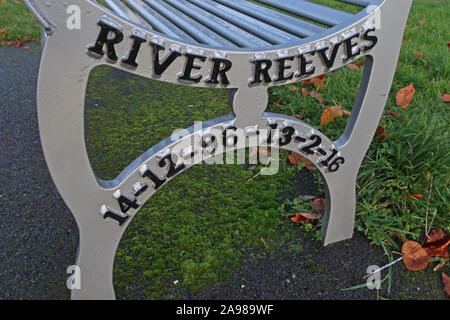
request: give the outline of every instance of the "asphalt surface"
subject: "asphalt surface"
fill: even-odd
[[[0,47],[0,299],[69,299],[69,292],[65,285],[67,277],[66,268],[74,263],[78,239],[78,233],[75,221],[56,190],[47,169],[40,144],[35,103],[35,92],[41,46],[32,43],[29,49],[11,47]],[[300,243],[303,247],[295,252],[288,250],[257,258],[259,252],[250,252],[241,269],[234,272],[231,280],[194,293],[186,291],[174,290],[185,299],[376,299],[376,291],[364,289],[345,291],[341,289],[362,283],[367,267],[374,264],[381,266],[388,261],[381,250],[370,246],[366,238],[357,233],[353,239],[324,248],[318,242],[300,236],[285,246],[290,247]],[[418,276],[412,275],[400,263],[395,266],[392,286],[393,298],[412,299],[438,298],[447,299],[440,282],[440,277],[429,268]],[[387,290],[383,286],[381,294]]]

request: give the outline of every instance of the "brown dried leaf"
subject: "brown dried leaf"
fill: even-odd
[[[447,236],[445,232],[441,229],[436,230],[436,229],[429,234],[425,243],[428,244],[433,244],[435,245],[440,243],[441,245],[449,240],[450,240],[449,236]]]
[[[386,129],[382,126],[378,126],[376,130],[375,138],[377,142],[382,142],[386,139],[387,135]]]
[[[310,171],[310,172],[315,170],[315,166],[306,158],[299,154],[294,152],[291,152],[288,157],[289,162],[293,165],[296,166],[297,166],[301,163],[305,163],[307,170]]]
[[[425,250],[420,246],[420,244],[414,241],[407,241],[403,244],[402,251],[403,257],[403,261],[407,269],[413,271],[419,271],[425,269],[428,264],[431,260],[429,256]]]
[[[450,296],[450,277],[448,277],[443,271],[442,274],[442,280],[444,285],[444,289],[449,296]]]
[[[407,108],[410,104],[413,98],[415,93],[415,89],[413,84],[411,83],[410,85],[406,87],[399,90],[396,96],[397,105],[401,108]]]
[[[344,114],[344,113],[341,106],[334,106],[332,107],[327,107],[324,111],[321,117],[321,126],[323,126],[327,125],[333,121],[338,117],[342,117]]]
[[[301,223],[308,222],[320,219],[321,216],[319,214],[311,213],[296,213],[294,217],[291,218],[292,221],[296,223]]]

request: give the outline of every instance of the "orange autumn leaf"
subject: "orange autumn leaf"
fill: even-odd
[[[312,213],[296,213],[294,217],[291,218],[292,221],[296,223],[300,223],[312,221],[320,219],[320,215]]]
[[[431,259],[426,251],[420,245],[420,244],[414,241],[407,241],[403,244],[402,251],[403,257],[403,261],[407,269],[413,271],[419,271],[425,269],[429,262],[431,262]]]
[[[317,198],[313,201],[312,205],[312,209],[318,213],[319,213],[323,215],[325,211],[325,199],[321,198]]]
[[[446,235],[446,233],[441,229],[437,229],[439,230],[433,230],[428,236],[425,243],[428,244],[432,244],[436,245],[439,243],[444,243],[450,240],[450,237]]]
[[[433,256],[442,258],[448,260],[450,259],[450,253],[448,248],[450,244],[450,239],[448,242],[443,245],[439,247],[435,246],[432,246],[424,248],[424,249],[430,257]]]
[[[321,117],[321,126],[325,126],[332,122],[338,117],[342,117],[344,114],[344,113],[341,106],[335,106],[331,107],[327,107],[324,111]]]
[[[447,103],[450,102],[450,94],[444,94],[440,96],[440,98],[442,101]]]
[[[414,51],[414,55],[417,57],[415,58],[422,59],[424,58],[424,54],[422,52],[418,51]]]
[[[322,79],[318,78],[315,78],[314,81],[314,85],[317,90],[320,90],[324,88],[325,87],[325,83]]]
[[[314,171],[315,167],[308,159],[297,153],[293,152],[291,152],[288,157],[289,162],[293,165],[296,166],[297,166],[302,163],[305,163],[307,170],[311,172],[312,171]]]
[[[359,71],[361,70],[360,66],[359,66],[355,64],[349,64],[346,66],[350,69],[354,69],[353,70]]]
[[[396,98],[397,106],[401,108],[407,108],[410,104],[413,98],[415,93],[415,89],[413,84],[411,83],[410,85],[401,89],[397,92]]]
[[[0,29],[0,35],[5,34],[6,33],[6,29],[2,29],[1,31]]]
[[[288,88],[292,91],[298,91],[301,89],[299,88],[294,85],[289,85]]]
[[[450,237],[441,229],[437,230],[433,230],[427,237],[425,244],[425,249],[429,256],[434,256],[443,258],[448,260],[450,257],[449,247],[450,245]]]
[[[450,277],[448,277],[443,271],[442,274],[442,282],[443,280],[444,289],[449,296],[450,296]]]
[[[301,81],[305,84],[314,84],[320,80],[324,80],[326,77],[325,73],[324,75],[323,75],[313,78]]]
[[[304,97],[308,95],[308,90],[305,88],[303,88],[301,89],[302,93],[303,98]]]
[[[325,109],[321,117],[321,126],[323,126],[327,125],[333,121],[334,121],[335,118],[332,113],[329,109]]]
[[[424,197],[422,194],[416,194],[410,193],[409,196],[416,199],[422,200]]]

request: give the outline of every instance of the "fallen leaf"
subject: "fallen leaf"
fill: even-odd
[[[325,211],[325,199],[321,198],[317,198],[313,201],[312,205],[312,209],[316,212],[323,215]]]
[[[308,90],[306,88],[302,88],[301,92],[302,90],[302,96],[304,97],[308,95]]]
[[[410,104],[413,98],[415,93],[415,89],[413,84],[412,83],[408,86],[403,88],[398,91],[396,96],[397,106],[401,108],[407,108]]]
[[[292,221],[296,223],[300,223],[312,221],[320,219],[321,216],[317,214],[311,213],[296,213],[294,217],[291,218]]]
[[[359,66],[355,64],[349,64],[346,66],[350,69],[354,69],[353,70],[359,71],[361,70],[360,66]]]
[[[323,113],[322,112],[321,121],[321,126],[323,126],[327,125],[333,121],[334,121],[335,118],[332,113],[329,109],[325,109]]]
[[[425,242],[425,249],[429,256],[434,256],[443,258],[448,260],[450,257],[449,247],[450,245],[450,237],[441,229],[437,230],[433,230],[428,236]]]
[[[422,200],[424,197],[422,194],[416,194],[410,193],[409,196],[416,199]]]
[[[382,142],[386,139],[387,135],[387,133],[386,129],[382,126],[378,126],[376,130],[375,137],[376,141],[381,142]]]
[[[305,84],[313,84],[317,90],[323,89],[325,87],[325,83],[324,80],[326,77],[326,75],[322,75],[317,77],[301,81]]]
[[[446,242],[450,239],[442,229],[437,229],[439,230],[434,230],[429,234],[425,243],[428,244],[442,244]]]
[[[448,247],[450,244],[450,239],[447,243],[441,246],[431,246],[424,248],[424,249],[430,257],[433,256],[442,258],[448,260],[450,259],[450,253]]]
[[[325,87],[325,83],[322,79],[318,78],[315,78],[314,81],[314,85],[317,90],[320,90],[324,88]]]
[[[1,31],[0,29],[0,35],[5,34],[6,33],[6,29],[2,29]]]
[[[414,51],[414,55],[417,57],[415,58],[422,59],[424,58],[424,54],[422,52],[418,51]]]
[[[16,48],[18,48],[22,46],[22,42],[20,40],[16,40],[15,44]]]
[[[449,296],[450,296],[450,277],[448,277],[443,271],[442,274],[442,280],[444,285],[444,289]]]
[[[427,253],[420,245],[420,244],[414,241],[407,241],[403,244],[402,251],[403,257],[403,261],[407,269],[413,271],[419,271],[425,269],[429,262],[431,262],[431,259]]]
[[[450,94],[444,94],[440,96],[440,98],[442,101],[447,103],[450,102]]]
[[[321,117],[321,126],[325,126],[332,122],[338,117],[342,117],[344,114],[344,113],[341,106],[335,106],[331,107],[327,107],[324,111]]]
[[[291,152],[288,157],[289,162],[293,165],[296,166],[297,166],[301,163],[305,163],[307,170],[311,172],[315,170],[315,166],[306,158],[299,154],[294,152]]]
[[[404,118],[404,116],[400,114],[390,110],[388,110],[384,111],[385,116],[386,115],[389,115],[393,117],[396,117],[402,119]]]
[[[422,25],[424,25],[425,24],[427,20],[423,19],[422,19],[418,22]]]
[[[298,91],[301,89],[299,88],[294,85],[289,85],[288,88],[292,91]]]

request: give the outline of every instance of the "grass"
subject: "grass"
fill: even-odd
[[[276,177],[260,176],[249,182],[259,169],[234,165],[196,166],[175,179],[147,202],[128,229],[118,251],[114,273],[115,285],[120,298],[177,298],[180,288],[193,291],[229,278],[232,270],[238,268],[247,251],[268,252],[282,248],[283,243],[296,232],[306,232],[318,239],[317,226],[309,224],[300,229],[279,213],[293,209],[309,210],[311,203],[295,201],[293,179],[303,170],[289,165],[283,153],[281,171]],[[448,130],[449,117],[448,106],[438,98],[450,90],[448,79],[450,66],[447,42],[450,28],[447,13],[450,9],[448,0],[434,3],[415,1],[410,15],[396,75],[386,108],[397,113],[402,117],[384,116],[381,122],[388,134],[384,142],[374,141],[363,163],[358,179],[358,199],[356,227],[391,257],[393,251],[400,251],[403,237],[418,240],[436,212],[432,227],[450,231],[449,189],[448,184],[450,156]],[[104,179],[114,178],[127,164],[155,143],[169,135],[176,129],[192,125],[194,120],[204,120],[228,113],[226,90],[208,90],[179,87],[139,78],[108,68],[98,68],[91,75],[86,104],[86,122],[87,144],[91,162],[98,176]],[[347,112],[351,110],[362,72],[343,68],[328,75],[320,95],[325,99],[322,105],[313,97],[301,97],[301,91],[294,91],[288,86],[270,88],[270,110],[289,115],[299,115],[333,139],[337,139],[343,131],[347,118],[339,118],[326,127],[320,127],[320,119],[324,106],[341,105]],[[0,2],[0,29],[9,26],[0,40],[35,39],[39,36],[37,28],[23,29],[15,27],[19,25],[36,26],[29,16],[23,14],[23,6],[12,1]],[[417,88],[414,99],[408,109],[397,108],[395,101],[395,92],[411,83]],[[424,199],[412,198],[411,193],[424,195]],[[354,6],[341,5],[343,10],[352,11]],[[316,174],[311,177],[320,185],[321,177]],[[330,0],[314,0],[319,3],[336,3]],[[418,58],[413,51],[423,52],[423,58]],[[313,88],[300,83],[297,87]],[[301,246],[289,250],[302,251]]]
[[[11,0],[0,0],[0,44],[18,40],[25,41],[31,41],[38,40],[40,36],[40,31],[39,26],[40,26],[33,16],[24,6],[21,1]]]

